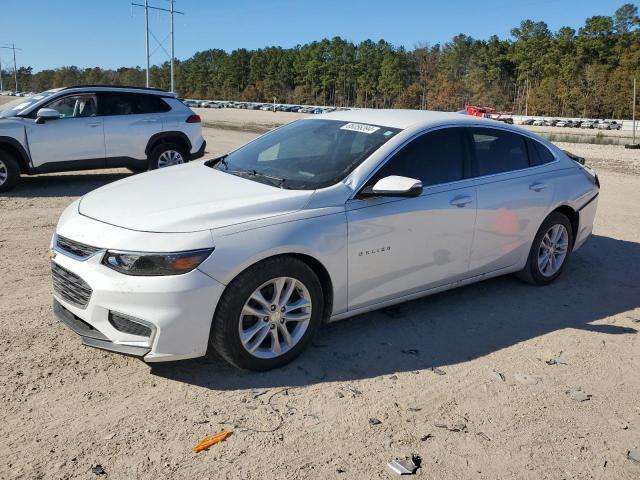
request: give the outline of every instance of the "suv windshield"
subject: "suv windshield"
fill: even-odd
[[[12,101],[5,104],[0,107],[0,118],[4,118],[16,116],[30,107],[53,94],[59,90],[55,89],[53,90],[49,90],[27,97],[20,97]]]
[[[322,188],[335,184],[344,178],[370,155],[401,130],[394,128],[335,120],[299,120],[279,128],[246,145],[224,157],[207,162],[208,166],[253,180],[289,189],[301,189],[308,190]]]

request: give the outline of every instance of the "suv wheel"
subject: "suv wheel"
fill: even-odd
[[[151,152],[149,158],[149,170],[168,167],[188,162],[188,157],[187,153],[183,147],[177,144],[169,143],[164,143],[155,147]]]
[[[16,184],[20,176],[20,170],[17,162],[12,155],[4,151],[0,151],[0,193],[11,190]]]
[[[288,257],[275,257],[254,265],[241,274],[228,285],[219,302],[213,321],[210,337],[211,346],[228,362],[239,368],[256,371],[264,371],[284,365],[300,354],[322,321],[324,304],[321,284],[314,272],[303,261]]]

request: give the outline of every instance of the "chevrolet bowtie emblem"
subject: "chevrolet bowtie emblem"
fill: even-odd
[[[54,259],[57,255],[57,253],[53,250],[49,250],[48,252],[48,256],[50,259]]]

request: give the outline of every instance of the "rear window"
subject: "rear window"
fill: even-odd
[[[101,94],[101,106],[103,115],[121,115],[144,114],[161,113],[169,111],[171,108],[161,97],[154,95],[127,93],[107,93]]]
[[[554,157],[550,150],[539,142],[532,139],[527,139],[527,141],[529,148],[530,165],[533,166],[541,165],[553,161]]]
[[[529,167],[529,162],[525,140],[525,137],[515,133],[507,131],[488,128],[470,128],[471,132],[475,154],[475,174],[479,176],[488,175],[522,169]]]

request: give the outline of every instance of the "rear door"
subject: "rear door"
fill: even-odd
[[[145,150],[149,140],[153,135],[163,130],[162,115],[171,108],[157,95],[122,92],[105,92],[100,94],[101,112],[104,119],[105,145],[106,149],[107,165],[120,166],[128,159],[142,160],[147,158]]]
[[[464,130],[460,128],[448,128],[426,133],[413,140],[388,160],[363,187],[375,184],[379,179],[392,175],[421,179],[424,189],[421,196],[413,198],[376,197],[350,200],[346,205],[348,225],[348,245],[349,309],[362,307],[456,281],[466,276],[476,214],[476,196],[473,180],[469,178],[468,145]]]
[[[470,257],[470,276],[481,273],[487,273],[512,266],[527,256],[532,241],[552,201],[555,185],[555,177],[552,164],[555,158],[548,148],[537,141],[514,132],[497,128],[469,128],[473,150],[473,173],[476,178],[477,196],[477,212],[476,229]]]
[[[26,121],[27,137],[33,166],[45,171],[66,170],[105,167],[105,147],[104,142],[103,119],[97,116],[98,110],[98,97],[93,93],[59,96],[41,108],[53,109],[59,112],[60,118],[42,123],[36,123],[35,116]]]

